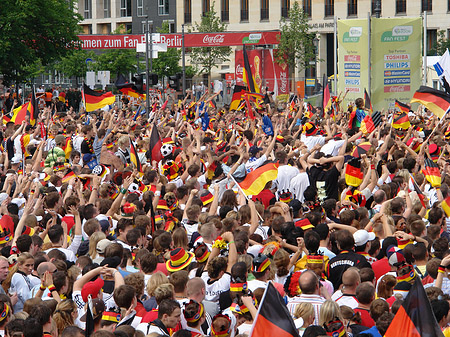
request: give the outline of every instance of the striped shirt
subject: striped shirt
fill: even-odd
[[[319,295],[313,294],[300,294],[302,295],[289,299],[287,306],[288,309],[292,316],[293,316],[297,305],[298,304],[305,302],[310,303],[313,305],[315,317],[314,321],[314,325],[319,325],[320,309],[321,305],[325,302],[325,298]]]

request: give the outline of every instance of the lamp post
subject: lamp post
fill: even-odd
[[[314,67],[314,77],[316,78],[315,82],[316,84],[318,80],[317,71],[317,59],[319,43],[319,40],[315,34],[313,41],[314,51],[314,63],[313,61]],[[315,85],[313,92],[314,93],[317,87],[317,85]]]
[[[182,90],[183,98],[186,94],[186,78],[185,59],[185,28],[183,23],[182,25]]]

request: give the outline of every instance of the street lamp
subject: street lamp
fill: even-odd
[[[315,83],[317,83],[317,59],[319,43],[319,40],[315,34],[313,41],[314,51],[314,63],[313,61],[314,67],[314,77],[316,78]],[[318,85],[315,85],[313,92],[318,88]]]

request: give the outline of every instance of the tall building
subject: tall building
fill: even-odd
[[[147,19],[152,25],[154,33],[166,21],[169,25],[170,33],[176,33],[176,4],[177,0],[134,0],[135,4],[133,11],[132,30],[133,34],[143,34],[145,31],[145,23]]]

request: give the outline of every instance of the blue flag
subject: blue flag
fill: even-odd
[[[133,121],[136,121],[138,116],[139,116],[141,108],[141,106],[139,106],[137,110],[133,119]]]
[[[202,130],[205,131],[208,129],[209,125],[209,120],[210,122],[209,116],[207,112],[208,111],[205,111],[201,119],[202,123]]]
[[[263,120],[263,130],[267,136],[273,136],[274,134],[273,125],[270,119],[267,115],[264,115]]]

